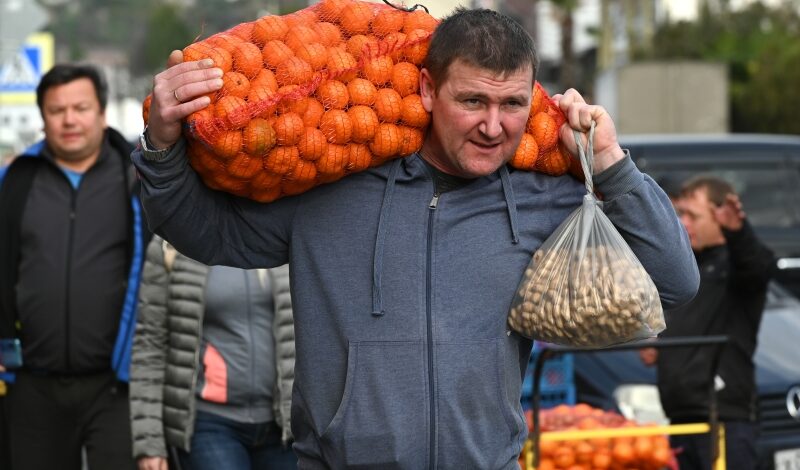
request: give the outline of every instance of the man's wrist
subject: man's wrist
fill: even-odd
[[[140,137],[140,144],[144,156],[147,160],[154,161],[158,161],[165,158],[174,145],[160,146],[156,143],[153,142],[149,135],[148,128],[145,128]]]

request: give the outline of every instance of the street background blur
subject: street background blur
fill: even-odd
[[[800,1],[794,0],[442,0],[422,2],[436,18],[447,15],[456,5],[488,7],[515,16],[535,37],[542,62],[538,78],[551,94],[573,87],[610,111],[622,134],[651,133],[740,133],[747,132],[800,134],[800,121],[794,114],[800,102]],[[308,6],[308,0],[0,0],[0,165],[41,137],[41,119],[35,104],[35,88],[42,74],[56,62],[86,61],[102,67],[111,86],[107,122],[133,141],[142,130],[141,104],[170,51],[265,14],[286,14]]]

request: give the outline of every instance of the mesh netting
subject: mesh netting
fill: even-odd
[[[210,95],[211,105],[187,117],[185,129],[190,163],[209,187],[264,202],[307,191],[313,187],[420,150],[430,117],[423,107],[419,93],[419,71],[438,20],[419,8],[409,12],[384,4],[355,0],[325,0],[295,13],[279,16],[268,16],[242,24],[187,46],[183,51],[185,62],[209,58],[224,72],[222,89]],[[527,131],[511,163],[515,168],[564,175],[573,160],[558,142],[558,130],[565,117],[554,105],[543,88],[536,82]],[[143,104],[146,123],[150,97]]]

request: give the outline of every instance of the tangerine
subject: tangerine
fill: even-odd
[[[357,76],[357,63],[355,58],[350,53],[336,47],[328,47],[328,54],[327,67],[329,74],[329,76],[345,82],[347,82]]]
[[[420,95],[416,94],[412,94],[402,98],[401,107],[401,122],[410,126],[422,128],[426,127],[430,121],[430,116],[424,107]]]
[[[370,150],[376,158],[385,159],[392,157],[397,156],[402,142],[402,138],[400,130],[397,125],[390,123],[381,123],[378,126],[373,139],[369,145]]]
[[[293,52],[283,41],[275,39],[267,41],[262,49],[262,57],[264,64],[267,68],[274,69],[283,62],[294,56]]]
[[[382,55],[371,58],[367,58],[364,62],[361,71],[362,76],[370,81],[377,86],[381,86],[387,83],[391,80],[393,67],[394,64],[391,58],[387,55]]]
[[[250,181],[251,187],[254,191],[258,190],[262,190],[279,187],[282,180],[283,176],[264,170],[262,170],[253,176]]]
[[[342,36],[341,31],[338,26],[330,22],[321,21],[313,25],[320,38],[320,41],[324,46],[329,47],[334,46],[342,42]]]
[[[422,146],[424,138],[424,133],[420,128],[405,126],[399,126],[401,134],[401,144],[397,153],[400,156],[405,156],[410,155],[420,150]]]
[[[307,107],[305,112],[302,117],[305,126],[315,128],[319,127],[320,120],[325,111],[323,105],[316,99],[312,97],[307,97]]]
[[[307,183],[309,182],[314,183],[317,176],[317,169],[314,162],[304,160],[300,159],[297,163],[291,173],[287,176],[287,180],[299,183]]]
[[[255,22],[246,22],[238,25],[230,29],[229,33],[247,42],[251,41],[253,37],[253,31]]]
[[[246,101],[241,97],[232,95],[228,95],[220,98],[214,106],[214,117],[219,118],[224,125],[237,129],[243,127],[249,121],[250,117],[248,113]]]
[[[253,43],[242,41],[235,45],[232,53],[233,65],[234,70],[242,73],[249,79],[255,77],[263,68],[263,59],[261,49]]]
[[[402,114],[402,99],[398,92],[390,88],[384,88],[378,90],[374,108],[378,117],[381,122],[394,123],[400,119]]]
[[[283,41],[295,52],[300,48],[307,44],[315,43],[319,43],[321,39],[318,32],[310,25],[301,24],[293,28],[289,31]]]
[[[305,44],[295,50],[296,56],[300,58],[309,64],[310,64],[313,70],[321,70],[327,63],[327,47],[320,43],[308,43],[310,44]]]
[[[325,21],[331,21],[334,19],[339,17],[340,13],[348,6],[354,2],[354,0],[323,0],[318,3],[318,7],[321,19]]]
[[[413,64],[409,62],[399,62],[393,66],[391,77],[391,87],[400,94],[401,98],[417,92],[419,88],[419,69]]]
[[[352,124],[352,140],[357,143],[365,143],[372,139],[375,133],[379,123],[378,118],[374,111],[370,107],[363,105],[357,105],[348,109],[347,113]]]
[[[278,86],[277,81],[273,72],[268,69],[262,68],[252,80],[251,78],[251,88],[264,88],[273,93],[278,90]]]
[[[276,146],[271,150],[263,161],[263,166],[265,170],[280,175],[285,175],[292,171],[300,159],[297,147],[292,145],[293,146]]]
[[[417,65],[421,65],[428,53],[430,38],[430,32],[421,29],[417,29],[407,33],[406,46],[403,50],[402,55],[407,61]]]
[[[349,157],[346,166],[346,172],[351,173],[359,172],[369,168],[372,162],[372,155],[367,145],[363,144],[351,143],[349,146]]]
[[[299,114],[292,112],[288,112],[278,116],[273,126],[276,136],[276,141],[279,146],[293,146],[297,144],[304,132],[305,127]]]
[[[371,36],[360,35],[355,35],[349,38],[346,43],[346,51],[353,56],[356,60],[360,60],[362,56],[371,57],[377,53],[379,49],[379,42],[375,37]]]
[[[363,105],[370,106],[374,104],[377,96],[377,88],[368,80],[361,78],[356,78],[347,83],[347,88],[349,96],[349,101],[351,105]]]
[[[315,163],[322,182],[330,182],[340,178],[345,174],[346,166],[349,160],[349,145],[329,144],[325,152]]]
[[[286,85],[278,89],[278,94],[280,98],[277,108],[278,113],[294,112],[302,116],[306,112],[308,104],[308,98],[302,91],[298,85]]]
[[[315,127],[306,127],[297,145],[301,158],[310,161],[318,160],[327,150],[328,142],[321,130]]]
[[[539,152],[537,143],[533,137],[529,133],[524,133],[521,140],[520,144],[510,162],[512,167],[522,170],[533,170],[535,167]]]
[[[258,45],[263,47],[268,42],[274,40],[283,40],[289,31],[289,28],[284,17],[277,15],[267,15],[255,21],[252,33],[253,41]]]
[[[543,152],[539,149],[540,153],[535,166],[537,171],[554,176],[559,176],[564,174],[570,167],[571,158],[564,150],[563,152],[560,145]]]
[[[404,20],[403,32],[407,34],[415,30],[420,29],[432,33],[438,24],[438,20],[423,10],[417,9],[405,15]]]
[[[396,63],[404,60],[403,55],[403,48],[405,47],[407,40],[407,34],[400,32],[395,33],[388,33],[379,44],[379,50],[384,53],[388,53]]]
[[[287,59],[278,65],[276,68],[275,76],[279,86],[308,83],[311,80],[313,72],[312,66],[307,62],[300,58],[295,56]]]
[[[339,16],[339,22],[344,31],[350,35],[361,34],[366,34],[369,32],[371,23],[373,18],[373,8],[365,2],[354,2],[344,7]]]
[[[240,151],[236,156],[227,162],[225,166],[228,175],[241,179],[244,179],[248,180],[262,170],[262,162],[260,157],[256,157]]]
[[[218,96],[234,96],[244,98],[248,95],[250,88],[250,82],[244,74],[236,71],[228,71],[222,76],[223,84],[221,88],[218,92]]]
[[[325,136],[328,142],[336,144],[345,144],[349,142],[351,138],[353,128],[351,120],[347,113],[340,109],[332,109],[325,112],[321,118],[319,128]]]
[[[319,85],[316,91],[316,95],[319,100],[325,109],[344,109],[347,105],[349,101],[349,95],[347,86],[342,82],[338,80],[328,80]]]
[[[203,42],[197,42],[190,45],[183,49],[183,62],[195,61],[207,58],[212,59],[214,66],[221,69],[224,73],[230,71],[233,64],[233,60],[231,54],[227,50],[220,48],[215,48],[207,43]]]
[[[243,136],[241,130],[220,130],[215,139],[208,143],[216,156],[221,159],[226,160],[233,158],[241,151],[243,142]]]
[[[300,26],[310,26],[319,21],[319,18],[315,9],[306,8],[294,12],[285,16],[287,26],[288,24],[290,30]]]
[[[387,8],[381,8],[376,14],[371,23],[371,31],[377,36],[382,37],[389,33],[401,31],[404,25],[404,13],[394,8],[391,7]]]
[[[263,156],[276,145],[277,141],[276,132],[266,119],[255,118],[248,123],[243,130],[244,151],[250,155],[259,156]]]
[[[528,131],[535,139],[540,150],[544,152],[554,147],[557,143],[559,130],[556,121],[550,115],[545,112],[537,112],[531,119],[528,126]]]

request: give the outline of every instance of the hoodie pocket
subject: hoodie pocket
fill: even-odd
[[[437,343],[435,347],[438,420],[437,436],[438,442],[437,456],[440,468],[470,468],[493,469],[506,468],[510,463],[515,465],[520,448],[519,441],[522,437],[523,418],[519,397],[520,383],[519,362],[512,353],[517,347],[516,343],[506,338],[469,341],[447,343]],[[514,387],[515,393],[508,392]]]
[[[319,438],[332,468],[414,469],[427,467],[428,447],[426,381],[423,357],[424,351],[422,342],[351,342],[348,351],[347,372],[344,391],[340,404],[331,422]]]

